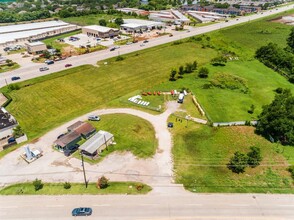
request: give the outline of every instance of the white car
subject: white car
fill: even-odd
[[[45,71],[50,69],[47,67],[42,67],[38,69],[41,71]]]
[[[100,117],[96,115],[90,115],[89,117],[88,115],[88,120],[91,121],[100,121]]]

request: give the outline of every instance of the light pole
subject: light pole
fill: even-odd
[[[87,188],[88,183],[87,183],[85,170],[84,163],[83,153],[81,152],[80,151],[82,162],[83,172],[85,184],[86,188]]]

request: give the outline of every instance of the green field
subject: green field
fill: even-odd
[[[27,134],[29,138],[35,138],[45,133],[55,127],[82,114],[106,105],[109,102],[136,90],[142,90],[146,91],[155,85],[167,81],[170,69],[174,65],[194,60],[196,55],[199,63],[204,63],[208,61],[210,56],[215,55],[213,50],[207,49],[205,54],[200,51],[198,46],[192,43],[171,46],[169,45],[164,45],[144,51],[128,55],[125,60],[117,62],[115,59],[108,60],[107,66],[100,62],[98,67],[88,65],[66,70],[28,81],[17,83],[23,88],[9,92],[13,100],[8,109],[17,119]],[[185,57],[186,54],[194,55],[189,58]],[[160,57],[165,57],[164,61]],[[144,63],[140,62],[145,59]]]
[[[260,112],[262,105],[270,103],[274,95],[273,90],[278,87],[289,88],[294,92],[294,86],[290,84],[280,75],[244,54],[252,54],[252,49],[248,48],[245,40],[240,40],[239,44],[233,43],[229,48],[230,42],[234,42],[241,38],[240,34],[242,31],[242,39],[250,38],[255,32],[255,38],[260,37],[257,33],[265,27],[270,28],[278,24],[266,21],[250,22],[250,30],[246,25],[242,25],[210,34],[209,41],[205,36],[201,41],[191,40],[183,40],[178,44],[172,43],[125,55],[123,61],[115,61],[115,58],[108,60],[108,65],[103,65],[104,61],[98,63],[99,67],[89,66],[82,66],[28,81],[19,83],[22,89],[10,92],[13,101],[7,108],[18,120],[30,139],[38,137],[53,128],[75,117],[101,107],[105,107],[109,103],[135,91],[167,91],[188,87],[194,93],[212,121],[231,121],[255,119]],[[168,81],[170,70],[186,63],[198,60],[199,66],[206,65],[210,71],[208,79],[201,79],[197,77],[197,73],[187,74],[183,78],[173,82]],[[203,85],[219,78],[218,74],[225,74],[233,77],[237,76],[243,80],[248,90],[246,94],[238,90],[216,88],[203,89]],[[239,60],[229,62],[225,67],[214,67],[208,64],[210,60],[219,54],[218,46],[223,46],[222,50],[231,50],[232,46]],[[285,32],[291,28],[279,23],[280,29],[272,28],[276,31],[266,35],[276,41],[285,37]],[[252,104],[257,108],[251,116],[247,111]],[[256,48],[264,42],[261,38],[251,42],[257,44]],[[251,29],[255,31],[253,34]]]
[[[132,115],[122,114],[112,114],[108,115],[104,115],[100,116],[101,120],[99,122],[93,121],[89,122],[98,130],[96,131],[103,130],[108,131],[114,135],[114,140],[117,144],[109,146],[108,150],[104,150],[100,155],[99,160],[92,160],[88,159],[87,162],[92,163],[96,163],[100,161],[112,152],[117,151],[124,152],[129,151],[139,158],[146,158],[151,157],[155,154],[157,146],[157,140],[155,137],[155,132],[152,125],[147,121],[138,117]],[[80,155],[77,151],[74,156],[80,159]]]
[[[71,189],[64,189],[63,183],[45,183],[42,189],[35,191],[33,184],[30,182],[27,183],[23,183],[11,185],[0,190],[0,195],[68,195],[87,194],[94,195],[117,194],[131,194],[129,195],[145,194],[149,192],[152,188],[148,185],[136,182],[109,182],[109,186],[104,189],[99,189],[96,187],[96,183],[89,183],[87,189],[84,184],[80,183],[71,183]],[[137,190],[137,186],[143,186],[142,190]]]
[[[186,129],[186,123],[176,122],[175,117],[171,117],[170,121],[174,122],[174,129],[172,130],[174,141],[174,146],[173,151],[176,182],[184,184],[185,188],[194,192],[227,192],[244,193],[248,192],[269,193],[294,193],[294,185],[289,172],[287,171],[288,163],[281,152],[277,154],[276,144],[271,143],[260,136],[254,134],[254,128],[245,126],[237,127],[214,128],[198,125],[194,123],[189,123]],[[236,174],[230,171],[226,166],[230,159],[237,150],[247,154],[250,146],[255,146],[260,147],[263,159],[260,166],[253,168],[247,167],[243,174]],[[294,151],[294,147],[285,147],[288,153],[293,155]]]

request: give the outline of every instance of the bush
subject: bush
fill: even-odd
[[[288,170],[291,174],[292,179],[294,180],[294,165],[293,165],[289,167]]]
[[[260,148],[253,146],[251,147],[250,148],[251,151],[247,153],[248,161],[248,165],[253,168],[259,165],[260,165],[260,163],[262,159],[261,155]]]
[[[70,189],[71,188],[71,184],[69,182],[65,182],[63,186],[64,186],[64,189]]]
[[[17,84],[10,84],[9,83],[8,88],[10,91],[16,90],[19,90],[20,88],[21,87]]]
[[[109,187],[108,186],[108,179],[105,177],[103,176],[99,178],[97,182],[97,188],[102,189]]]
[[[142,184],[138,184],[136,187],[137,191],[141,191],[144,187],[144,185]]]
[[[227,165],[228,169],[229,169],[233,172],[239,174],[239,173],[243,173],[248,165],[248,159],[247,155],[243,154],[238,151],[236,152],[235,152],[233,157],[231,158],[229,163]]]
[[[40,180],[36,178],[33,182],[33,183],[35,190],[36,191],[37,191],[43,188],[44,185],[41,180]]]
[[[121,61],[125,59],[125,58],[121,56],[117,56],[116,59],[116,61]]]
[[[207,78],[209,73],[209,72],[208,68],[204,67],[201,67],[198,72],[198,76],[201,78]]]

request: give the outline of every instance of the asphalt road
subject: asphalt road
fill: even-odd
[[[293,5],[290,6],[286,6],[261,13],[249,16],[241,17],[224,22],[202,27],[196,28],[189,27],[191,32],[184,31],[176,32],[172,38],[167,35],[157,38],[151,40],[143,46],[139,46],[142,44],[140,42],[135,44],[121,46],[121,48],[114,51],[105,50],[83,55],[72,57],[62,61],[55,62],[55,64],[49,66],[50,70],[48,71],[40,72],[39,69],[41,67],[45,64],[31,63],[31,62],[22,66],[22,67],[16,70],[0,74],[0,88],[7,84],[11,83],[11,76],[21,76],[21,81],[29,79],[59,71],[65,69],[65,64],[69,63],[73,64],[73,67],[85,64],[94,64],[98,61],[124,54],[145,49],[170,42],[193,36],[206,33],[228,27],[234,25],[244,23],[267,16],[292,9],[293,9]]]
[[[138,219],[151,220],[180,219],[263,219],[269,220],[274,219],[294,219],[294,195],[238,194],[192,194],[190,195],[173,197],[169,196],[151,196],[147,195],[143,196],[118,195],[100,196],[79,195],[75,196],[4,196],[0,197],[0,219],[71,219],[71,212],[73,208],[84,206],[93,208],[93,213],[91,217],[77,217],[80,219],[102,219],[106,220],[111,219],[127,220]]]

